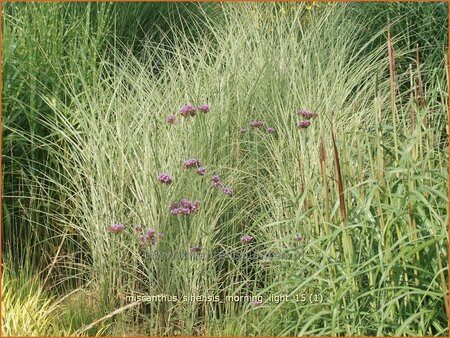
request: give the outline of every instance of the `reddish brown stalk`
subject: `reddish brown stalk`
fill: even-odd
[[[301,195],[305,194],[304,193],[304,180],[302,167],[300,159],[299,158],[298,162],[300,174],[301,186]],[[304,203],[304,209],[306,210],[308,209],[308,205],[306,197],[305,196]]]
[[[419,47],[417,43],[416,48],[416,60],[418,72],[419,90],[421,107],[424,111],[426,104],[425,99],[424,88],[422,79],[421,75],[419,53]],[[428,115],[426,111],[425,112],[424,120],[423,120],[425,128],[429,127],[430,122],[429,124]],[[430,131],[430,142],[432,146],[434,143],[434,132],[432,128]]]
[[[320,149],[319,153],[322,177],[324,190],[325,206],[325,221],[328,222],[330,221],[329,210],[328,188],[327,184],[326,167],[326,154],[324,145],[322,136],[321,138],[320,143]]]
[[[423,83],[421,75],[420,65],[419,56],[419,48],[417,43],[416,48],[416,60],[418,72],[419,89],[421,108],[424,109],[425,107],[425,99],[423,87]],[[427,119],[427,116],[425,116],[425,119]]]
[[[414,130],[415,126],[415,113],[414,106],[415,98],[415,94],[413,94],[416,92],[415,87],[412,70],[412,67],[410,63],[409,67],[410,75],[410,84],[411,88],[410,99],[410,134],[412,134]],[[414,89],[414,93],[413,92]]]
[[[347,214],[345,202],[345,198],[343,184],[342,176],[341,171],[341,167],[337,148],[335,140],[335,136],[333,131],[332,133],[332,137],[334,153],[335,166],[336,170],[336,179],[338,184],[339,200],[339,207],[342,219],[343,219],[345,225],[346,224],[348,223],[347,217]]]

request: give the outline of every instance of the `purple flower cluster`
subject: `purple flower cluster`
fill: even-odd
[[[189,104],[184,105],[180,110],[180,114],[184,117],[195,116],[197,109],[196,107],[189,103]]]
[[[124,230],[125,226],[122,224],[111,224],[109,228],[112,233],[120,233]]]
[[[184,169],[197,168],[201,166],[201,162],[197,159],[189,159],[185,161],[184,160],[183,167]]]
[[[142,244],[146,244],[150,243],[152,244],[156,244],[156,239],[155,235],[156,233],[155,229],[151,228],[148,228],[143,234],[143,227],[139,224],[138,224],[134,226],[134,229],[137,234],[138,238],[141,243]],[[109,228],[112,233],[122,233],[125,228],[126,227],[122,224],[113,224],[109,226]],[[165,236],[161,233],[158,234],[158,239],[162,240]]]
[[[209,105],[205,104],[198,106],[197,109],[198,111],[206,113],[210,111],[210,109]]]
[[[170,207],[170,211],[172,215],[187,215],[194,214],[198,212],[200,207],[200,202],[198,201],[191,201],[186,199],[182,199],[180,202],[173,203]]]
[[[206,104],[203,104],[197,107],[196,107],[190,103],[185,105],[179,110],[180,114],[184,117],[195,116],[197,112],[198,111],[206,113],[210,111],[210,106]]]
[[[264,122],[259,120],[255,120],[250,122],[250,127],[255,129],[256,128],[260,128],[264,123]]]
[[[263,301],[261,300],[256,300],[250,303],[251,305],[251,306],[255,307],[259,307],[263,305]]]
[[[219,176],[215,175],[214,174],[211,178],[212,182],[212,186],[215,188],[221,187],[222,186],[221,181]]]
[[[201,247],[197,246],[190,246],[190,252],[193,253],[200,253],[202,249]]]
[[[227,196],[231,196],[233,192],[232,188],[228,187],[223,187],[223,190],[224,194],[229,195]]]
[[[298,122],[298,128],[304,129],[309,127],[311,124],[311,119],[317,117],[318,115],[319,114],[306,110],[301,110],[297,111],[297,115],[298,115],[304,118],[304,119]]]
[[[201,176],[204,176],[206,173],[206,168],[202,167],[201,167],[197,169],[196,173]]]
[[[310,126],[311,125],[311,121],[309,120],[302,120],[298,122],[298,128],[304,129]]]
[[[142,245],[152,244],[153,245],[157,243],[157,239],[161,240],[164,239],[164,234],[160,232],[156,238],[156,233],[155,229],[151,228],[148,228],[143,234],[142,231],[142,227],[140,227],[139,233],[142,233],[138,237],[139,240]]]
[[[240,240],[242,243],[247,244],[253,241],[254,237],[253,239],[253,236],[249,235],[245,235],[241,237]]]
[[[318,116],[318,114],[307,110],[299,110],[298,112],[297,110],[297,115],[302,116],[304,118],[309,120],[310,119],[314,118]]]
[[[233,191],[231,187],[223,186],[223,185],[219,176],[217,175],[213,175],[211,178],[213,188],[222,188],[223,193],[228,196],[231,196],[233,193]]]
[[[168,184],[172,183],[172,179],[173,180],[170,174],[166,173],[162,173],[158,175],[157,180],[162,183],[167,184]]]
[[[249,123],[251,129],[257,129],[261,128],[264,124],[264,122],[259,120],[254,120]],[[274,128],[270,127],[269,126],[266,130],[268,134],[273,134],[277,131]],[[248,129],[244,128],[240,128],[240,133],[241,135],[246,133]]]
[[[303,242],[305,240],[304,236],[300,235],[302,234],[297,234],[296,236],[295,234],[294,240],[298,242]]]
[[[166,120],[168,124],[174,124],[176,120],[176,117],[174,115],[171,115],[167,116]]]

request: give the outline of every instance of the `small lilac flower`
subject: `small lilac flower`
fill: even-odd
[[[297,234],[294,238],[295,241],[300,242],[304,241],[305,237],[300,234]]]
[[[181,206],[187,208],[189,207],[191,202],[188,200],[183,198],[180,202]]]
[[[269,127],[268,129],[267,127],[267,131],[270,135],[271,134],[275,133],[275,129],[271,127]]]
[[[214,174],[211,178],[212,182],[212,185],[214,188],[218,188],[222,186],[221,181],[219,176],[215,175]]]
[[[172,215],[188,215],[197,213],[199,211],[200,203],[199,201],[191,201],[186,199],[182,199],[179,203],[173,203],[170,207],[170,211]]]
[[[223,187],[223,190],[224,194],[229,195],[227,196],[231,196],[233,192],[232,188],[228,187]]]
[[[157,178],[158,181],[162,183],[168,184],[172,183],[172,177],[167,173],[161,173]]]
[[[197,246],[190,246],[190,252],[193,253],[197,253],[201,252],[201,247]]]
[[[138,237],[138,238],[141,243],[142,244],[146,244],[148,239],[146,235],[142,235]]]
[[[154,238],[155,230],[153,228],[149,228],[146,232],[145,235],[147,239],[152,239]]]
[[[191,104],[187,104],[180,109],[180,113],[183,117],[194,116],[196,112],[196,107]]]
[[[197,159],[189,159],[185,161],[184,162],[183,166],[185,169],[196,168],[201,166],[201,162]]]
[[[137,232],[141,232],[142,230],[142,226],[139,224],[138,224],[134,226],[135,231]]]
[[[244,128],[240,128],[240,134],[245,134],[247,131],[248,130]]]
[[[304,117],[304,118],[309,120],[309,119],[317,117],[318,114],[310,111],[304,110],[301,110],[297,111],[297,113],[298,115]]]
[[[177,215],[181,214],[181,209],[177,207],[175,208],[171,208],[170,211],[172,215]]]
[[[253,128],[260,128],[264,123],[263,121],[255,120],[251,122],[250,123],[250,127]]]
[[[124,229],[124,225],[122,224],[113,224],[109,226],[111,233],[121,233]]]
[[[176,119],[177,118],[173,115],[169,115],[166,120],[168,124],[174,124]]]
[[[209,105],[205,104],[198,106],[197,109],[198,111],[206,113],[210,111],[210,109]]]
[[[245,235],[241,237],[240,241],[245,244],[248,243],[252,242],[254,238],[252,236],[248,235]]]
[[[264,304],[263,303],[261,300],[256,300],[250,303],[252,305],[250,306],[257,307],[258,307]]]
[[[204,176],[206,173],[206,168],[202,167],[201,167],[197,169],[196,173],[201,176]]]
[[[311,123],[310,120],[303,120],[298,123],[298,128],[304,128],[302,129],[309,127]]]

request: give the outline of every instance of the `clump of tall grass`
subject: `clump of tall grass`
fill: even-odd
[[[29,272],[24,270],[19,273],[15,273],[11,268],[11,264],[8,263],[3,266],[2,277],[2,336],[40,336],[63,335],[70,335],[71,331],[66,328],[60,321],[60,310],[54,297],[50,295],[46,292],[38,279],[30,275]]]
[[[115,53],[114,62],[103,58],[93,83],[82,71],[66,77],[68,103],[50,95],[45,98],[56,117],[45,122],[55,141],[39,140],[57,160],[64,185],[40,174],[39,183],[49,179],[71,211],[52,217],[61,227],[59,238],[71,244],[72,252],[57,252],[48,271],[68,271],[66,276],[51,279],[57,284],[72,278],[96,297],[106,313],[99,321],[115,320],[110,332],[143,331],[148,334],[309,335],[376,335],[445,334],[446,268],[443,264],[446,251],[447,157],[436,141],[444,139],[445,109],[447,103],[445,67],[437,68],[427,87],[425,105],[419,106],[417,65],[411,68],[411,101],[399,101],[389,70],[392,62],[385,44],[374,49],[371,41],[361,43],[357,29],[345,16],[341,6],[326,6],[317,11],[307,10],[301,3],[287,13],[267,4],[223,4],[225,26],[207,20],[209,35],[194,45],[185,32],[193,27],[173,28],[172,39],[147,43],[139,60],[130,53]],[[220,295],[219,301],[187,301],[131,302],[126,298],[148,295],[191,296]],[[170,214],[170,205],[184,198],[202,202],[196,214],[177,217]],[[143,246],[133,226],[138,224],[166,235],[154,245]],[[176,112],[187,103],[210,105],[210,112],[185,119]],[[309,109],[318,114],[307,128],[298,129],[296,110]],[[184,160],[198,158],[208,171],[205,177],[182,168]],[[211,187],[211,175],[219,175],[223,183],[234,188],[231,197]],[[225,301],[226,296],[263,296],[263,302]],[[240,134],[253,120],[260,120],[276,131],[269,133],[257,127]],[[170,173],[171,183],[165,185],[157,181],[159,173]],[[271,302],[269,295],[288,295],[291,301]],[[111,233],[110,224],[125,223],[125,229]],[[189,251],[193,246],[211,255],[204,258]],[[169,114],[177,114],[177,123],[166,123]],[[395,56],[406,56],[412,51],[395,50]],[[85,334],[93,325],[87,325],[76,332]],[[424,126],[426,113],[433,122]]]
[[[185,24],[190,22],[202,22],[201,13],[215,14],[217,5],[210,4],[199,12],[197,4],[145,3],[137,4],[119,3],[7,3],[2,8],[2,71],[3,89],[2,93],[3,155],[2,167],[3,193],[3,224],[5,251],[14,251],[14,260],[18,266],[31,259],[38,271],[51,261],[51,257],[41,255],[42,251],[49,252],[60,245],[59,237],[53,241],[47,240],[61,230],[57,224],[49,225],[52,221],[48,215],[64,212],[64,198],[54,186],[35,184],[35,176],[42,173],[61,183],[65,178],[59,175],[58,165],[43,147],[37,146],[41,137],[53,142],[51,133],[41,121],[52,118],[53,112],[44,99],[50,96],[68,103],[71,97],[66,92],[66,74],[83,73],[83,78],[73,84],[73,89],[82,91],[98,80],[97,70],[101,60],[108,59],[108,52],[111,47],[140,50],[136,42],[145,37],[158,41],[169,33],[169,24],[182,19]],[[16,238],[20,238],[29,245],[17,245]],[[38,224],[46,224],[45,229]],[[190,37],[191,42],[196,37]]]

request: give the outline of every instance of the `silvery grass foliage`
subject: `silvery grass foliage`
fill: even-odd
[[[66,180],[58,187],[73,212],[55,216],[62,239],[72,243],[73,253],[57,254],[52,269],[69,271],[66,278],[82,280],[84,287],[95,291],[103,307],[116,317],[113,324],[108,316],[96,326],[111,326],[112,333],[144,332],[148,334],[269,335],[374,335],[447,334],[444,298],[446,291],[446,254],[447,154],[439,145],[447,101],[445,67],[430,74],[425,105],[420,107],[414,90],[418,75],[416,68],[408,75],[399,74],[399,81],[412,80],[411,100],[390,92],[388,53],[385,45],[367,52],[353,49],[359,33],[337,5],[325,6],[319,11],[308,11],[301,3],[287,13],[270,4],[223,4],[226,25],[217,27],[211,17],[208,36],[194,45],[186,36],[186,30],[196,29],[196,25],[173,27],[173,40],[147,44],[141,59],[126,53],[116,54],[113,62],[103,61],[96,83],[87,85],[84,73],[66,75],[66,91],[73,94],[69,105],[51,96],[46,99],[57,117],[46,122],[59,141],[41,144],[52,151]],[[164,295],[181,298],[187,295],[252,296],[261,298],[233,302],[207,301],[128,302],[123,296]],[[180,217],[171,216],[170,205],[184,198],[202,203],[197,213]],[[190,102],[207,102],[211,111],[184,119],[178,109]],[[164,238],[143,246],[135,230],[136,223],[164,234]],[[194,158],[207,168],[206,177],[183,167],[183,161]],[[318,113],[307,127],[299,128],[298,110]],[[231,197],[213,188],[210,175],[216,175],[221,183],[233,188]],[[252,121],[261,121],[277,133],[251,127]],[[160,173],[171,173],[170,185],[157,181]],[[431,116],[435,134],[431,137],[431,124],[423,125],[424,115]],[[289,295],[289,301],[275,302],[273,296]],[[112,224],[124,225],[117,234],[109,231]],[[81,94],[75,85],[80,79],[85,85]],[[405,55],[410,51],[396,51],[396,56]]]

